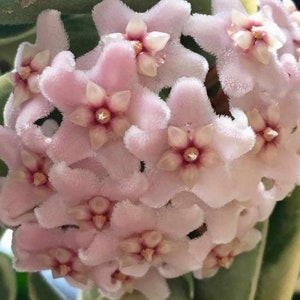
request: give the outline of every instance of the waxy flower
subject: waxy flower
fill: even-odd
[[[299,55],[300,48],[299,50],[300,34],[300,14],[295,4],[290,0],[285,0],[281,1],[277,0],[262,0],[261,5],[269,8],[276,23],[280,28],[285,35],[286,39],[286,43],[280,50],[281,53],[290,53],[295,56],[298,61]]]
[[[119,0],[103,0],[93,8],[93,17],[100,39],[97,48],[79,58],[67,51],[68,41],[58,11],[48,10],[41,13],[37,22],[37,38],[35,44],[22,43],[18,51],[11,77],[14,86],[4,111],[4,127],[0,126],[0,158],[8,166],[8,175],[0,180],[0,223],[13,229],[13,248],[16,270],[33,272],[50,269],[54,278],[63,277],[72,285],[82,289],[97,287],[103,296],[116,300],[135,291],[152,300],[166,300],[170,293],[166,279],[173,278],[192,272],[198,280],[217,274],[220,267],[229,268],[237,255],[255,248],[262,236],[255,226],[269,217],[277,201],[283,199],[300,181],[300,140],[299,95],[300,67],[298,62],[299,42],[299,13],[289,0],[261,0],[256,13],[248,14],[240,0],[212,0],[213,16],[191,14],[191,5],[185,0],[162,0],[146,12],[136,13]],[[209,64],[200,54],[190,51],[181,44],[181,34],[192,36],[203,49],[217,57],[204,83]]]
[[[116,261],[112,261],[95,268],[93,272],[96,283],[100,290],[101,294],[108,297],[112,299],[119,299],[126,293],[131,293],[135,290],[139,291],[147,297],[147,299],[153,299],[162,300],[168,297],[170,292],[165,278],[161,275],[159,273],[155,268],[151,268],[143,277],[139,277],[131,276],[124,274],[119,270],[119,263]]]
[[[148,186],[143,174],[136,174],[129,166],[130,159],[124,161],[123,167],[128,168],[127,173],[123,173],[121,167],[117,168],[120,174],[120,178],[112,173],[111,177],[104,168],[94,159],[90,159],[74,165],[70,168],[64,163],[59,163],[54,165],[49,173],[49,180],[56,193],[38,206],[34,211],[38,221],[44,228],[56,228],[62,226],[73,225],[77,226],[80,230],[102,230],[109,227],[112,213],[116,202],[128,199],[134,199],[139,195],[143,193]],[[93,164],[93,169],[88,167]],[[99,167],[95,168],[98,163]]]
[[[78,256],[78,250],[87,246],[90,242],[93,236],[93,232],[85,232],[83,233],[73,228],[69,228],[64,231],[60,229],[45,229],[36,224],[22,224],[14,233],[14,240],[13,251],[16,256],[16,259],[14,264],[16,269],[20,271],[25,271],[34,272],[49,269],[51,269],[54,278],[63,277],[72,285],[81,288],[86,288],[91,286],[91,279],[89,276],[90,268],[82,263]]]
[[[225,244],[220,244],[216,245],[210,252],[204,262],[202,268],[194,272],[193,273],[196,278],[200,279],[210,277],[216,274],[221,266],[222,267],[228,269],[234,261],[235,256],[248,251],[252,250],[257,244],[260,241],[261,235],[259,231],[255,229],[251,229],[244,236],[235,238],[234,240],[229,243]]]
[[[47,156],[46,152],[36,152],[22,144],[20,139],[12,129],[0,127],[0,133],[2,142],[0,149],[0,155],[9,168],[9,172],[2,185],[0,197],[0,214],[2,222],[10,226],[14,226],[19,225],[26,220],[31,221],[35,220],[33,213],[33,209],[50,195],[53,191],[51,184],[48,179],[48,172],[53,163]]]
[[[76,70],[74,59],[70,53],[64,52],[57,56],[52,67],[46,69],[41,80],[41,89],[47,97],[64,115],[64,120],[54,136],[50,147],[49,154],[54,160],[62,160],[71,163],[84,158],[93,156],[95,152],[114,140],[122,137],[131,124],[137,124],[145,128],[160,128],[165,125],[169,116],[168,108],[157,96],[148,90],[138,85],[137,80],[134,51],[127,43],[123,42],[107,46],[94,67],[87,72]],[[59,151],[62,140],[70,146],[69,151],[63,153]],[[65,87],[72,80],[72,87],[66,91]],[[152,122],[152,118],[156,118],[156,122]],[[153,115],[149,119],[149,113]]]
[[[37,36],[35,44],[30,44],[26,42],[22,43],[19,47],[15,61],[15,70],[10,74],[14,85],[13,94],[13,101],[15,105],[19,105],[26,101],[35,97],[40,93],[38,82],[39,76],[43,71],[51,62],[55,55],[68,48],[68,40],[61,20],[60,19],[60,12],[53,10],[46,10],[39,15],[37,22]]]
[[[279,93],[284,89],[288,76],[283,71],[278,60],[277,50],[283,46],[286,40],[285,36],[278,26],[263,9],[253,15],[248,15],[242,4],[239,0],[229,1],[225,3],[221,0],[214,0],[213,5],[214,15],[210,16],[206,15],[194,14],[189,20],[185,28],[184,34],[192,36],[200,46],[217,57],[217,66],[219,78],[224,92],[230,96],[239,97],[250,91],[257,85],[269,91],[275,90]]]
[[[299,96],[297,87],[293,87],[288,93],[281,95],[272,94],[256,89],[240,98],[230,98],[232,105],[239,106],[247,115],[249,121],[249,125],[253,128],[256,136],[256,141],[252,150],[235,163],[238,169],[238,164],[246,164],[251,165],[252,171],[249,177],[249,185],[252,185],[250,178],[256,177],[253,182],[256,189],[257,183],[257,179],[262,181],[267,187],[268,193],[273,193],[273,197],[279,200],[292,190],[298,181],[299,175],[299,155],[297,154],[299,147],[297,142],[298,138],[297,126],[299,118],[297,114],[299,110]],[[232,171],[238,174],[242,172],[239,171]]]
[[[138,72],[145,76],[153,77],[157,76],[157,70],[160,65],[164,63],[164,58],[159,56],[159,52],[163,50],[170,38],[170,34],[157,31],[147,32],[147,26],[139,14],[135,14],[130,20],[126,27],[126,34],[122,34],[114,33],[102,36],[101,40],[104,44],[108,44],[116,40],[126,40],[130,41],[134,49],[136,55]]]
[[[143,205],[135,205],[128,201],[122,201],[116,205],[111,218],[111,226],[109,230],[98,233],[88,249],[80,252],[80,257],[85,264],[93,266],[100,265],[114,259],[120,260],[120,271],[127,275],[140,277],[146,274],[152,266],[158,269],[161,274],[166,277],[174,277],[184,273],[188,270],[196,269],[198,264],[196,260],[189,254],[189,239],[186,237],[188,233],[199,227],[203,222],[201,209],[195,205],[189,208],[183,209],[174,209],[170,207],[162,208],[158,210],[147,207]],[[179,217],[182,222],[177,222]]]
[[[189,50],[181,45],[180,38],[183,28],[189,17],[191,9],[189,3],[183,0],[178,0],[175,2],[171,0],[162,0],[147,12],[138,14],[133,11],[119,0],[105,0],[94,7],[93,14],[93,18],[102,42],[105,45],[122,40],[127,40],[133,48],[135,52],[140,81],[145,86],[156,92],[160,90],[164,87],[170,87],[179,77],[186,76],[190,76],[197,77],[204,80],[208,67],[206,60],[201,56]],[[90,67],[93,64],[95,53],[93,53],[82,60],[79,65]],[[100,48],[104,47],[100,43]],[[118,17],[114,18],[117,13]]]
[[[202,83],[196,79],[183,78],[174,85],[167,102],[171,112],[171,118],[167,128],[161,130],[151,131],[142,130],[136,126],[131,127],[126,134],[125,139],[126,145],[131,152],[146,163],[146,173],[150,182],[150,186],[156,188],[148,191],[141,197],[141,201],[153,207],[159,207],[165,205],[173,195],[181,191],[189,189],[199,196],[204,202],[213,207],[220,207],[235,198],[233,184],[230,173],[226,165],[230,161],[250,150],[254,143],[254,136],[252,130],[248,127],[245,114],[238,110],[232,110],[235,120],[222,116],[217,116],[212,108]],[[218,189],[213,188],[217,183]],[[219,177],[221,182],[216,183]]]

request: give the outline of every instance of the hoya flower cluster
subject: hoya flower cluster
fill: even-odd
[[[24,43],[20,45],[10,78],[14,86],[4,110],[5,126],[0,127],[0,156],[9,168],[8,175],[1,180],[0,217],[2,223],[14,229],[13,246],[17,270],[34,271],[51,269],[54,277],[65,277],[70,284],[82,288],[96,287],[110,299],[119,299],[124,293],[138,290],[149,299],[162,300],[168,297],[169,291],[166,279],[192,272],[199,279],[214,275],[220,267],[229,268],[236,256],[255,247],[261,236],[255,225],[269,216],[276,202],[288,195],[299,182],[300,165],[299,154],[300,68],[298,63],[300,52],[300,15],[291,1],[261,0],[258,12],[249,15],[239,0],[213,0],[213,15],[191,14],[190,4],[184,0],[162,0],[146,13],[136,13],[118,0],[105,0],[94,7],[93,18],[99,34],[99,44],[94,50],[77,59],[68,49],[68,39],[57,11],[49,10],[41,13],[37,22],[37,37],[35,45]],[[180,41],[182,35],[191,36],[203,50],[215,56],[217,62],[210,67],[204,57],[184,47]],[[160,96],[170,87],[170,92],[165,101]],[[218,86],[218,93],[211,92]]]

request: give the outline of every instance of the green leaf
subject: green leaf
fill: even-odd
[[[0,125],[3,125],[3,110],[6,102],[11,91],[12,86],[8,80],[6,75],[2,75],[1,77],[0,75]],[[1,159],[0,162],[0,176],[6,176],[7,172],[7,167],[3,161]]]
[[[78,296],[77,300],[96,300],[100,299],[102,300],[101,296],[97,288],[91,288],[93,289],[85,290],[81,291]]]
[[[192,6],[192,12],[194,13],[211,14],[211,0],[200,0],[202,1],[196,0],[189,0]]]
[[[167,300],[190,300],[190,292],[189,287],[190,289],[188,282],[183,277],[179,277],[174,279],[168,280],[169,287],[171,291],[171,293]],[[197,299],[199,298],[194,298]]]
[[[237,257],[230,269],[220,269],[216,276],[206,279],[195,281],[195,299],[216,300],[224,299],[225,300],[253,300],[254,298],[261,267],[263,254],[265,247],[265,243],[268,226],[267,221],[259,226],[262,233],[262,240],[254,250],[243,254]],[[268,300],[273,299],[274,298],[268,298]]]
[[[27,31],[32,29],[32,25],[30,24],[28,25],[1,25],[0,28],[0,40],[12,37],[18,36],[27,32]]]
[[[23,32],[19,34],[4,38],[0,38],[0,63],[1,65],[6,64],[7,66],[5,71],[9,71],[13,66],[16,53],[19,46],[21,42],[26,41],[30,42],[34,42],[35,38],[35,27],[30,27],[30,29]],[[24,25],[27,29],[29,27],[25,25]],[[2,27],[4,26],[0,26],[0,32]]]
[[[0,75],[0,124],[3,125],[3,110],[6,102],[8,98],[11,91],[12,87],[11,83],[9,82],[6,75],[2,75],[1,77]]]
[[[10,300],[15,300],[17,291],[16,278],[14,270],[12,268],[12,263],[9,257],[8,257],[2,253],[0,253],[0,279],[1,277],[0,284],[0,291],[1,299]]]
[[[44,300],[48,299],[55,300],[65,300],[65,297],[46,281],[40,273],[32,273],[28,274],[28,282],[29,296],[30,300]]]
[[[195,289],[195,281],[192,273],[189,273],[183,276],[183,277],[186,281],[188,285],[189,291],[189,299],[194,299]]]
[[[29,299],[28,290],[28,273],[24,272],[16,272],[17,282],[17,296],[16,300],[31,300]]]
[[[39,0],[0,0],[0,24],[12,24],[35,23],[38,15],[41,11],[50,8],[59,10],[65,14],[76,14],[91,13],[93,6],[100,2],[99,0],[72,0],[72,2],[59,0],[49,0],[45,1]],[[150,8],[158,2],[158,0],[149,0],[145,1],[137,0],[124,0],[123,2],[127,4],[135,10],[138,11],[144,11]],[[194,12],[210,13],[211,0],[190,0]]]
[[[98,44],[99,40],[99,36],[91,16],[90,14],[86,15],[80,15],[70,16],[63,19],[64,24],[67,32],[69,36],[70,44],[70,49],[74,54],[77,57],[84,54],[89,51],[93,49]]]
[[[300,263],[300,189],[298,186],[294,191],[291,196],[278,203],[270,219],[270,223],[263,263],[256,296],[255,300],[284,300],[291,299],[293,293],[296,280],[298,275]]]
[[[6,231],[6,227],[5,229],[4,227],[0,225],[0,240],[1,238],[5,232]]]

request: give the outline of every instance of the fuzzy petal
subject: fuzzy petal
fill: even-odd
[[[48,154],[52,160],[56,162],[63,161],[67,163],[67,164],[71,164],[80,160],[93,156],[94,152],[92,151],[89,138],[87,129],[78,126],[68,121],[64,121],[53,137],[52,142],[48,150]]]
[[[39,207],[34,210],[35,214],[40,225],[46,228],[56,228],[65,225],[77,225],[75,220],[68,214],[68,209],[65,204],[61,197],[57,194],[55,194],[46,201],[42,203]]]
[[[140,167],[140,161],[133,156],[125,147],[121,141],[111,142],[106,144],[100,149],[100,153],[97,157],[98,159],[106,169],[112,178],[117,179],[121,179],[132,176],[133,173],[139,171]]]
[[[134,12],[119,0],[105,0],[95,6],[93,10],[93,19],[95,23],[97,29],[100,36],[111,33],[122,32],[120,33],[125,33],[125,29],[130,19]]]
[[[132,48],[129,43],[125,42],[120,43],[113,43],[107,46],[102,53],[94,68],[93,67],[87,76],[94,82],[103,88],[104,88],[107,94],[112,95],[113,93],[127,90],[131,90],[132,85],[138,81],[136,71],[136,67],[135,56]]]
[[[166,232],[171,236],[175,238],[181,238],[185,236],[202,225],[204,220],[203,216],[203,212],[201,208],[195,204],[188,208],[178,209],[162,208],[158,215],[158,221],[157,228],[164,232]]]
[[[145,204],[156,208],[164,206],[173,196],[179,192],[184,190],[181,178],[179,176],[176,172],[165,172],[161,171],[151,170],[147,175],[149,179],[150,185],[149,190],[139,199]]]
[[[60,12],[55,10],[44,10],[39,16],[37,22],[37,32],[36,45],[38,52],[45,49],[49,49],[51,53],[51,58],[52,58],[61,51],[67,49],[69,45],[67,35],[64,29],[63,23],[60,18]]]
[[[215,116],[209,100],[204,85],[200,81],[196,79],[187,78],[179,79],[172,89],[169,97],[167,102],[172,112],[170,123],[178,127],[185,126],[188,121],[193,127],[195,127],[206,125],[210,123],[214,120]]]
[[[134,205],[129,201],[122,201],[115,206],[112,216],[111,221],[111,228],[121,236],[127,237],[135,233],[142,232],[145,230],[153,229],[155,226],[155,211],[152,209],[147,207]]]
[[[18,149],[20,145],[20,141],[19,139],[13,130],[0,126],[0,141],[1,139],[0,148],[0,159],[4,161],[8,167],[8,168],[12,170],[15,169],[20,166],[21,162],[20,151],[19,153]]]
[[[49,179],[54,187],[64,198],[64,199],[70,206],[77,205],[83,200],[87,200],[101,192],[100,191],[100,181],[95,174],[88,170],[84,169],[73,169],[69,168],[66,164],[62,162],[57,164],[53,166],[49,173]]]
[[[170,292],[166,280],[154,269],[150,269],[147,273],[143,278],[137,278],[134,283],[135,289],[139,290],[141,292],[149,299],[154,299],[161,300],[165,299],[169,296]],[[155,286],[155,289],[153,289],[153,286]]]
[[[115,236],[108,232],[102,232],[96,235],[93,241],[88,248],[79,252],[79,256],[81,260],[84,264],[94,266],[110,261],[116,257],[118,253],[118,241]]]
[[[166,130],[161,130],[145,131],[140,129],[136,126],[133,126],[126,132],[124,140],[126,146],[129,150],[132,153],[141,160],[156,164],[161,157],[164,152],[168,147],[167,140],[167,134]]]
[[[86,103],[86,95],[85,97],[86,90],[87,80],[84,75],[81,71],[74,71],[75,61],[70,59],[68,52],[61,52],[55,59],[60,61],[62,63],[56,67],[50,67],[46,68],[41,77],[40,82],[41,91],[57,108],[63,112],[71,113],[73,111],[80,105]],[[72,86],[70,86],[70,82],[72,82]]]
[[[170,116],[170,111],[166,104],[155,94],[149,90],[140,86],[136,86],[132,93],[132,97],[130,106],[129,111],[129,116],[132,121],[132,123],[138,126],[142,129],[147,130],[160,129],[165,128],[169,120]]]

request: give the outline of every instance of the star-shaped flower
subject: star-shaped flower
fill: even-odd
[[[224,116],[219,116],[214,112],[207,95],[204,85],[198,80],[194,78],[181,78],[173,87],[169,97],[166,101],[171,111],[171,117],[167,126],[163,129],[149,131],[133,126],[128,130],[125,136],[125,143],[129,150],[146,163],[146,172],[152,188],[141,197],[141,201],[153,207],[159,207],[166,204],[172,196],[181,191],[188,189],[194,191],[208,206],[219,207],[236,197],[232,193],[235,189],[227,164],[244,153],[250,150],[254,143],[254,133],[248,126],[246,116],[238,109],[232,111],[234,120]],[[217,183],[218,189],[214,188]]]
[[[210,16],[206,15],[194,14],[189,20],[184,30],[184,34],[192,36],[201,47],[216,56],[218,73],[222,88],[226,94],[230,96],[239,97],[250,91],[257,85],[269,91],[275,90],[279,93],[285,90],[286,84],[288,80],[288,76],[281,67],[278,57],[278,50],[285,44],[286,40],[285,36],[278,26],[263,8],[255,14],[249,15],[245,10],[241,2],[236,0],[224,3],[222,0],[217,0],[213,1],[214,14]]]
[[[161,1],[147,12],[138,14],[133,11],[119,0],[105,0],[94,7],[93,14],[93,18],[100,36],[101,40],[99,52],[104,45],[122,40],[127,40],[135,51],[137,66],[141,83],[145,86],[156,92],[160,90],[164,87],[170,87],[179,77],[186,76],[192,76],[204,80],[208,69],[208,64],[204,58],[182,46],[180,39],[184,25],[187,21],[190,15],[191,8],[189,3],[183,0],[178,0],[175,2],[171,0],[165,0]],[[93,59],[96,55],[92,51],[91,56],[87,56],[80,63],[81,66],[91,66]]]

